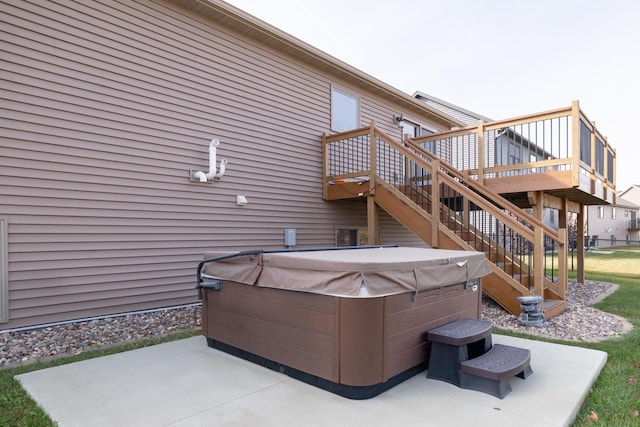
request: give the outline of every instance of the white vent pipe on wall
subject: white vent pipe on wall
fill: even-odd
[[[212,181],[215,179],[220,179],[224,175],[226,167],[227,161],[226,159],[221,160],[219,170],[216,166],[217,158],[217,148],[220,144],[220,141],[217,139],[213,139],[209,145],[209,171],[206,173],[202,171],[198,171],[193,174],[193,177],[201,182],[205,182]]]

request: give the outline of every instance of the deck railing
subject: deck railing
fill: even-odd
[[[431,226],[433,230],[430,246],[439,247],[438,237],[440,233],[465,244],[467,249],[484,252],[496,271],[511,277],[521,294],[543,295],[545,288],[549,288],[563,300],[566,292],[566,257],[564,249],[566,230],[555,231],[531,215],[475,181],[467,179],[465,175],[426,149],[408,140],[401,142],[394,140],[375,127],[373,122],[370,127],[323,137],[325,190],[328,186],[350,183],[359,183],[354,197],[375,195],[378,186],[384,186],[385,190],[394,192],[422,211],[426,220],[423,227]]]
[[[541,113],[488,123],[479,120],[478,125],[436,134],[414,138],[412,140],[448,163],[458,170],[465,172],[472,178],[482,182],[487,179],[555,171],[572,171],[572,187],[577,187],[587,182],[590,186],[592,181],[596,183],[596,187],[602,187],[610,194],[615,193],[615,181],[616,153],[607,140],[579,108],[578,101],[574,101],[571,106]],[[600,188],[591,191],[597,195]]]

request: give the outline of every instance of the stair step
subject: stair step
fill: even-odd
[[[460,379],[459,362],[477,357],[489,351],[492,346],[492,334],[493,324],[489,321],[464,318],[449,323],[431,330],[427,334],[428,339],[431,343],[431,348],[427,378],[445,381],[458,386],[460,385]]]
[[[495,344],[488,352],[476,358],[464,361],[460,363],[460,387],[483,392],[502,398],[511,391],[510,380],[513,376],[517,376],[523,379],[527,378],[532,372],[530,365],[530,350],[522,348],[497,344]]]
[[[511,377],[526,370],[530,363],[530,351],[526,349],[498,344],[495,344],[488,352],[476,358],[461,362],[460,367],[460,371],[490,379],[498,380]]]
[[[493,328],[493,323],[489,321],[465,318],[444,325],[428,332],[428,340],[445,344],[456,346],[464,345],[481,340],[490,336]]]

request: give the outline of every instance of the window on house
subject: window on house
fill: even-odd
[[[399,124],[400,129],[401,127],[402,139],[404,139],[404,135],[407,135],[412,138],[422,136],[430,135],[435,133],[435,131],[429,129],[416,122],[409,120],[403,119]],[[431,152],[435,153],[434,146],[435,148],[435,143],[432,141],[426,143],[422,143],[421,146]]]
[[[597,217],[600,218],[604,218],[604,207],[602,206],[598,206],[597,209]]]
[[[436,141],[431,141],[427,142],[421,143],[421,146],[431,153],[438,155],[436,151]],[[425,136],[434,134],[436,131],[426,128],[421,126],[419,130],[419,136]]]
[[[611,209],[611,219],[616,219],[617,215],[615,206],[614,208],[613,206]]]
[[[345,131],[358,128],[359,118],[359,102],[358,98],[348,94],[343,91],[333,88],[331,94],[331,128],[335,131]]]
[[[517,164],[521,163],[522,155],[522,147],[518,145],[511,143],[509,145],[509,153],[508,164]]]
[[[361,246],[368,245],[368,233],[367,229],[357,228],[336,228],[336,247],[353,246]]]
[[[399,124],[402,140],[406,134],[411,138],[429,135],[434,133],[436,133],[416,122],[410,120],[404,119]],[[412,178],[413,178],[425,185],[429,183],[425,180],[429,173],[424,169],[415,164],[413,164]],[[425,143],[419,144],[428,151],[435,154],[435,141],[430,141]]]
[[[404,135],[407,135],[412,138],[419,136],[419,129],[420,129],[419,125],[418,125],[407,120],[404,120],[399,123],[401,130],[402,135],[402,139],[404,139]]]

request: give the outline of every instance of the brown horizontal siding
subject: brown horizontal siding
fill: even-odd
[[[366,225],[366,205],[326,203],[322,199],[321,133],[330,131],[330,88],[337,83],[360,96],[362,124],[376,119],[386,131],[395,132],[391,116],[397,109],[384,100],[367,95],[297,61],[222,28],[215,28],[205,19],[168,2],[132,2],[2,2],[0,54],[0,154],[0,217],[7,218],[8,240],[10,319],[2,328],[195,302],[195,266],[207,249],[283,248],[283,228],[297,228],[297,247],[333,246],[335,226],[346,224]],[[228,159],[227,172],[219,182],[203,184],[189,181],[189,170],[207,170],[209,140],[219,137],[218,159]],[[410,234],[390,218],[382,226],[385,240],[414,241]],[[250,203],[243,208],[235,205],[235,195],[245,195]]]
[[[153,293],[155,287],[167,291],[179,290],[183,292],[186,288],[185,283],[191,289],[195,288],[195,279],[184,281],[187,276],[184,270],[176,269],[174,270],[160,270],[130,273],[126,272],[111,274],[97,274],[93,271],[87,271],[87,275],[83,279],[79,278],[68,280],[66,276],[61,276],[38,279],[38,283],[32,279],[30,284],[40,283],[40,286],[12,290],[16,306],[27,303],[33,298],[47,298],[59,296],[80,294],[86,296],[82,289],[90,284],[93,293],[116,292],[122,293],[123,290],[132,289],[137,289],[139,294],[145,291]]]
[[[99,40],[107,40],[117,43],[128,42],[129,48],[137,50],[137,56],[131,55],[121,49],[113,49],[110,44],[101,43],[98,47],[102,54],[100,63],[92,58],[94,52],[89,48],[84,47],[87,43],[81,35],[69,30],[67,45],[56,43],[56,49],[65,50],[67,60],[73,60],[87,66],[83,73],[104,73],[104,69],[123,79],[134,80],[131,74],[142,77],[135,84],[127,83],[122,89],[131,91],[131,87],[144,86],[146,96],[156,95],[158,86],[169,88],[178,87],[191,90],[198,99],[211,101],[206,108],[217,107],[224,104],[225,99],[215,96],[215,90],[202,93],[198,83],[217,89],[221,80],[226,83],[222,88],[228,90],[234,90],[226,100],[235,105],[239,97],[252,95],[245,89],[253,84],[257,90],[277,97],[280,93],[277,86],[265,85],[260,76],[265,70],[270,73],[281,75],[281,86],[289,88],[297,83],[291,77],[291,70],[283,70],[281,64],[269,58],[264,57],[254,63],[247,61],[243,51],[234,57],[224,56],[224,49],[209,48],[205,45],[197,45],[199,60],[194,61],[193,57],[183,58],[186,44],[194,45],[194,37],[197,33],[192,26],[182,28],[189,38],[172,33],[171,38],[167,39],[168,33],[160,34],[153,32],[139,33],[141,28],[140,22],[135,26],[136,32],[112,26],[112,30],[127,33],[127,38],[113,32],[103,32],[100,27],[105,26],[103,19],[91,23]],[[287,104],[278,104],[277,108],[268,104],[256,103],[254,107],[257,114],[264,120],[265,110],[280,114]],[[132,43],[131,38],[145,39],[155,35],[156,46],[151,46],[147,43]],[[33,28],[22,37],[37,37],[39,28],[37,23],[33,23]],[[172,93],[166,101],[180,98],[184,93]],[[225,47],[224,39],[217,37],[216,46]],[[208,67],[207,60],[216,62],[219,67]],[[46,39],[57,36],[53,33],[40,36]],[[175,50],[167,52],[171,44],[180,46]],[[308,89],[306,85],[300,91],[308,97]],[[190,75],[190,81],[185,81],[183,75]],[[61,67],[60,73],[64,75],[67,68]],[[306,104],[298,103],[297,107],[306,108]],[[150,59],[167,59],[161,63]],[[68,8],[63,8],[60,13],[68,13]],[[310,111],[310,118],[315,118],[315,112]],[[52,66],[62,60],[57,57]],[[273,126],[280,127],[281,123],[276,121]],[[255,76],[246,73],[251,70],[255,72]],[[299,115],[299,108],[291,112]],[[193,107],[193,101],[189,99],[189,106]],[[153,29],[159,28],[155,23]],[[161,73],[153,73],[156,69]],[[123,75],[123,71],[131,72]],[[232,112],[238,111],[236,106]],[[122,16],[126,19],[131,16]]]
[[[124,313],[135,311],[155,309],[159,307],[165,307],[164,303],[168,300],[175,301],[175,305],[189,304],[193,302],[192,296],[183,290],[181,294],[174,292],[170,293],[154,292],[146,294],[130,295],[109,299],[87,299],[80,302],[75,302],[59,304],[35,304],[28,308],[22,309],[12,309],[10,304],[10,313],[17,318],[27,318],[36,325],[80,319],[97,316],[101,316]]]
[[[29,308],[33,306],[31,299],[46,298],[47,305],[51,306],[78,303],[87,303],[92,299],[98,302],[102,300],[106,301],[111,299],[116,300],[122,296],[122,290],[113,286],[108,289],[101,290],[93,289],[89,299],[89,295],[78,291],[53,294],[51,288],[44,288],[52,294],[48,295],[44,292],[33,297],[34,292],[23,291],[24,297],[29,299],[20,300],[14,295],[14,301],[11,306],[12,309],[16,309]],[[171,283],[173,284],[161,286],[162,292],[169,293],[181,292],[188,296],[185,292],[185,283]],[[136,289],[140,291],[140,295],[152,295],[157,298],[159,293],[153,291],[153,284],[147,284],[147,286],[137,286]]]
[[[380,242],[383,244],[394,244],[399,246],[420,247],[428,247],[427,244],[413,233],[404,228],[403,226],[387,213],[381,210],[379,215],[380,231]],[[426,220],[423,226],[428,227],[432,226]]]

